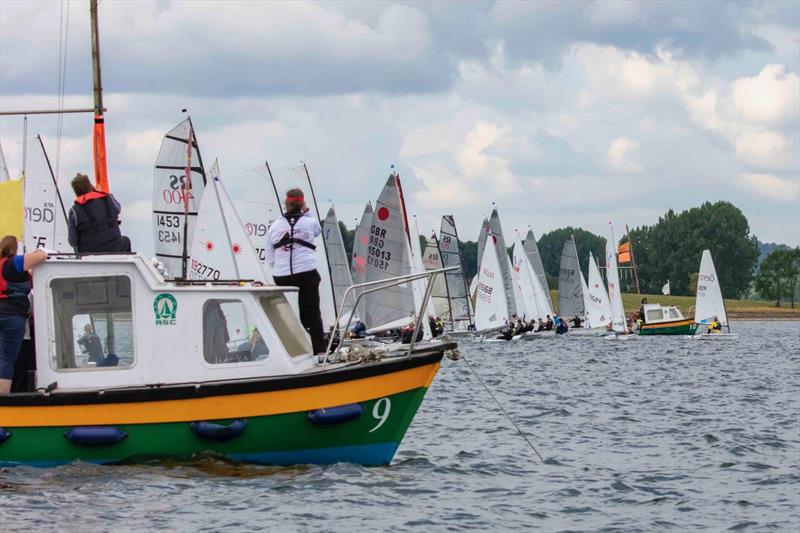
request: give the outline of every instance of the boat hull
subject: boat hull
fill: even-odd
[[[273,380],[271,390],[230,392],[228,387],[220,395],[208,390],[202,397],[147,400],[147,391],[138,391],[142,401],[130,401],[137,397],[130,393],[103,401],[83,394],[79,403],[43,402],[41,398],[29,405],[1,405],[0,425],[9,436],[0,445],[0,465],[54,466],[77,461],[104,464],[139,462],[166,459],[182,460],[204,455],[216,455],[235,461],[279,465],[350,462],[368,465],[384,465],[390,463],[424,396],[438,369],[442,352],[413,360],[373,363],[346,370],[342,380],[307,386],[282,388]],[[77,443],[66,437],[73,430],[93,432],[98,427],[122,436],[114,443]],[[198,422],[207,422],[217,429],[238,428],[240,432],[219,441],[214,435],[198,433]],[[348,405],[349,419],[309,417],[310,413],[320,414],[319,409]],[[249,389],[258,388],[258,383],[248,382]]]
[[[680,320],[650,324],[644,324],[640,326],[638,335],[694,335],[697,328],[697,324],[695,324],[693,319]]]

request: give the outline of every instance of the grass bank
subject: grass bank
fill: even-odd
[[[797,302],[793,310],[788,303],[782,303],[781,307],[775,307],[774,302],[768,301],[725,299],[726,308],[730,318],[779,319],[789,319],[800,320],[800,306]],[[659,303],[665,306],[671,304],[679,307],[684,314],[688,314],[695,304],[695,296],[671,296],[648,294],[639,295],[625,293],[622,297],[626,315],[639,310],[641,297],[646,297],[650,303]],[[558,291],[554,289],[551,294],[554,304],[557,308]]]

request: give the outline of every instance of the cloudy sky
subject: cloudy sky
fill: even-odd
[[[410,211],[418,214],[422,232],[438,227],[440,215],[453,212],[463,238],[475,240],[483,216],[496,201],[506,232],[533,226],[536,235],[569,224],[604,234],[610,219],[617,228],[653,223],[669,208],[680,210],[708,201],[729,200],[743,209],[759,239],[800,245],[800,2],[435,2],[165,2],[101,0],[100,19],[110,177],[113,191],[124,203],[125,227],[139,250],[152,251],[149,214],[154,161],[164,132],[182,120],[182,107],[190,110],[206,163],[219,157],[223,179],[236,199],[253,189],[242,172],[267,160],[278,171],[306,160],[321,200],[334,202],[342,220],[351,227],[366,201],[376,199],[393,163],[402,175]],[[64,107],[92,106],[88,4],[82,1],[0,2],[0,110],[54,108],[59,104],[59,56],[66,66]],[[30,133],[41,133],[65,183],[77,171],[91,171],[91,116],[65,115],[59,144],[55,116],[29,118]],[[22,165],[22,118],[1,117],[0,136],[12,174]]]

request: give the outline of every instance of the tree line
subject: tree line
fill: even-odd
[[[660,293],[662,287],[669,279],[672,295],[694,295],[701,254],[704,249],[710,250],[715,263],[723,295],[732,298],[744,297],[752,290],[759,254],[759,242],[751,232],[747,219],[738,207],[728,202],[721,201],[715,203],[707,202],[699,206],[678,213],[672,210],[667,211],[655,224],[632,228],[629,235],[621,235],[616,245],[632,240],[641,293]],[[556,289],[563,245],[570,237],[574,237],[583,275],[588,278],[588,255],[591,251],[602,270],[605,265],[606,238],[581,228],[564,227],[542,234],[537,243],[550,288]],[[759,267],[756,289],[766,297],[772,299],[789,297],[788,287],[797,276],[789,265],[788,256],[780,255],[768,263],[764,271]],[[461,251],[464,271],[468,281],[477,273],[477,241],[462,241]],[[624,292],[636,292],[633,270],[626,268],[631,265],[622,265],[620,276]],[[354,232],[339,222],[348,256],[351,256]],[[427,237],[419,236],[423,243]]]

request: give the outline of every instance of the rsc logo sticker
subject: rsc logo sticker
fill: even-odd
[[[177,305],[177,301],[171,294],[165,293],[157,295],[154,300],[153,305],[155,316],[155,323],[157,326],[170,325],[176,325]]]

